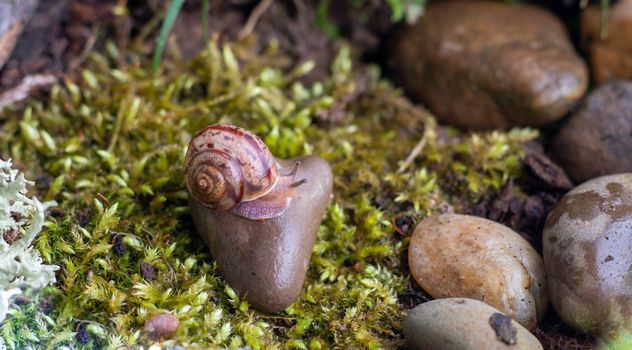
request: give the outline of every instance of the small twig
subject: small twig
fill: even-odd
[[[267,10],[271,4],[272,4],[273,0],[261,0],[257,5],[252,12],[243,28],[239,31],[238,38],[241,39],[247,36],[252,33],[257,23],[260,18]]]
[[[54,75],[48,74],[38,74],[36,75],[31,75],[24,77],[20,84],[13,88],[0,94],[0,111],[5,108],[28,98],[31,93],[38,89],[50,86],[58,80]]]
[[[397,173],[402,173],[411,165],[414,160],[421,152],[425,146],[427,142],[428,138],[428,133],[429,127],[425,125],[423,135],[419,141],[411,151],[405,160],[398,169]]]

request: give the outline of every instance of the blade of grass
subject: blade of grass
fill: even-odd
[[[209,4],[209,0],[202,0],[201,3],[201,22],[203,33],[203,38],[206,44],[207,41],[208,43],[209,38],[208,27],[208,18]]]
[[[600,3],[600,21],[601,19],[600,24],[601,29],[600,33],[601,39],[606,39],[606,38],[608,34],[608,17],[610,10],[610,0],[601,0]]]
[[[160,31],[152,61],[152,71],[154,75],[156,73],[162,57],[167,39],[172,27],[183,4],[184,0],[173,0],[170,6]]]
[[[319,0],[316,11],[316,25],[327,34],[330,38],[334,39],[339,37],[338,27],[330,20],[328,15],[328,11],[330,0]]]

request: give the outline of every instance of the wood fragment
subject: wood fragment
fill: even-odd
[[[57,79],[53,74],[36,74],[24,77],[20,84],[15,87],[0,94],[0,111],[7,107],[11,106],[26,99],[34,92],[40,89],[45,88],[55,83]]]

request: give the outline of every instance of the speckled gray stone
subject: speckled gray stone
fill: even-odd
[[[499,316],[500,311],[478,300],[462,298],[452,298],[435,300],[419,305],[409,312],[403,323],[403,332],[408,350],[482,350],[537,350],[543,348],[535,336],[515,321],[511,321],[510,329],[515,330],[513,337],[504,337],[498,334],[490,322],[490,320],[494,315]],[[508,343],[508,338],[513,338],[514,344]]]
[[[547,218],[543,235],[544,258],[551,302],[560,317],[563,321],[579,330],[600,336],[605,339],[613,337],[621,327],[632,331],[632,173],[625,173],[600,177],[581,184],[564,196]]]

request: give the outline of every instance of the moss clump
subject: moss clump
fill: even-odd
[[[438,211],[467,208],[487,191],[494,191],[520,172],[521,142],[535,137],[535,131],[517,130],[508,133],[464,134],[437,126],[425,113],[413,107],[371,67],[367,72],[352,68],[348,50],[343,49],[332,65],[331,78],[307,87],[298,80],[311,66],[287,67],[290,60],[272,46],[257,53],[248,44],[236,43],[220,47],[211,42],[207,50],[191,63],[167,66],[155,78],[146,71],[146,60],[125,56],[127,64],[114,63],[121,61],[120,53],[111,45],[107,56],[92,55],[80,80],[54,86],[47,100],[29,102],[25,110],[5,113],[0,141],[0,154],[13,160],[42,183],[40,196],[60,204],[36,244],[46,262],[61,265],[53,293],[55,309],[49,313],[45,333],[38,323],[19,323],[41,335],[41,343],[115,349],[120,346],[151,343],[141,331],[144,322],[155,313],[169,312],[178,316],[181,324],[176,335],[162,344],[205,348],[250,346],[255,349],[394,348],[402,344],[400,325],[404,312],[397,299],[411,280],[403,270],[399,259],[408,242],[396,233],[390,221],[403,214],[417,220]],[[234,124],[250,129],[262,137],[276,156],[284,158],[317,153],[331,162],[335,175],[335,197],[324,219],[300,299],[283,313],[268,316],[252,310],[218,275],[207,250],[195,233],[189,217],[181,165],[190,136],[206,125],[217,122]],[[316,117],[325,115],[342,100],[351,101],[344,104],[344,124],[317,126]],[[350,99],[359,88],[362,74],[370,77],[359,98]],[[28,339],[14,339],[15,349],[38,344]],[[397,172],[416,145],[419,153],[409,159],[405,170]],[[2,334],[11,338],[13,321],[2,327]],[[143,272],[150,264],[155,270],[154,277]]]

